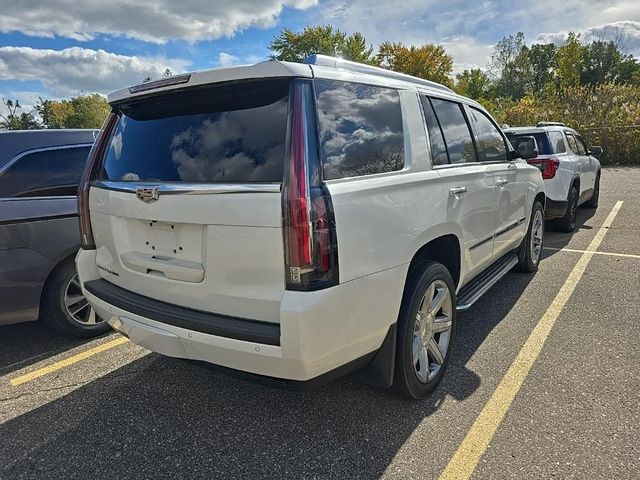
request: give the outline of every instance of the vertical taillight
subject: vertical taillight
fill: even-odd
[[[560,162],[557,158],[548,158],[542,159],[534,158],[527,161],[531,164],[538,167],[541,171],[543,179],[550,179],[554,177],[558,168],[559,168]]]
[[[312,82],[307,80],[294,80],[291,85],[290,106],[290,120],[287,137],[288,145],[287,165],[283,190],[283,218],[285,253],[286,288],[292,290],[315,290],[329,287],[338,284],[338,266],[335,222],[330,194],[322,181],[321,163],[318,148],[316,117]]]
[[[103,155],[112,130],[117,120],[117,115],[111,112],[106,119],[90,151],[82,177],[79,184],[78,193],[78,209],[81,238],[81,244],[83,249],[95,249],[95,244],[91,228],[89,206],[89,193],[90,185],[98,173]]]

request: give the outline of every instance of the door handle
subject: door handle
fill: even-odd
[[[496,186],[500,187],[504,187],[508,182],[508,180],[506,179],[499,179],[495,181]]]
[[[467,192],[467,188],[465,187],[454,187],[449,190],[449,192],[450,196],[458,198],[459,197],[463,195]]]
[[[508,169],[515,169],[517,168],[517,164],[514,162],[510,162],[507,166]]]

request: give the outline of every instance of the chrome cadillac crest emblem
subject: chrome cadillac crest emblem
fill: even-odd
[[[157,201],[159,197],[159,187],[139,187],[136,191],[137,198],[146,203],[151,203]]]

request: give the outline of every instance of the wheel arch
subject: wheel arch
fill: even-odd
[[[443,264],[448,270],[454,282],[456,289],[459,284],[461,276],[462,256],[461,243],[457,235],[451,233],[441,235],[430,240],[417,249],[410,261],[405,284],[413,270],[422,264],[427,261],[436,261]]]

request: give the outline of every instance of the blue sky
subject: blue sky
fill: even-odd
[[[494,44],[505,35],[523,31],[528,42],[561,42],[569,30],[581,32],[584,38],[623,38],[626,51],[640,57],[640,0],[538,0],[534,3],[505,0],[408,0],[255,0],[148,0],[141,2],[126,0],[72,0],[22,1],[0,0],[0,95],[4,98],[17,98],[28,108],[41,96],[48,98],[65,98],[82,92],[103,94],[141,81],[145,76],[158,77],[167,66],[176,72],[255,62],[269,55],[268,44],[283,27],[299,31],[306,25],[331,24],[349,33],[360,30],[372,45],[388,40],[416,44],[428,42],[441,43],[454,57],[455,70],[486,65]]]

